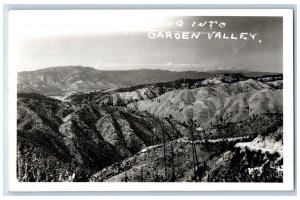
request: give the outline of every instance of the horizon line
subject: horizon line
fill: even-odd
[[[201,71],[195,70],[182,70],[182,71],[166,69],[156,68],[145,68],[127,69],[111,69],[113,70],[105,69],[99,69],[95,67],[78,65],[67,65],[65,66],[58,66],[48,67],[32,70],[17,71],[17,73],[26,72],[33,72],[37,71],[42,70],[53,68],[60,68],[75,67],[86,68],[90,68],[94,69],[98,71],[129,71],[148,70],[157,70],[175,72],[197,72],[206,73],[222,71],[235,72],[235,71],[250,72],[250,73],[253,72],[270,73],[274,73],[283,74],[283,72],[279,72],[263,71],[252,71],[245,69],[228,69],[210,70]],[[188,66],[199,65],[201,64],[174,64],[170,65],[166,64],[162,64],[160,65],[162,66],[170,66],[175,65],[180,66],[180,65],[184,66],[184,65]],[[145,64],[128,64],[128,66],[133,65],[144,65],[145,67]],[[161,64],[154,64],[152,65],[159,65]],[[213,66],[218,66],[216,65],[210,65]],[[149,66],[151,66],[150,63]]]

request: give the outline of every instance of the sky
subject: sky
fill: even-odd
[[[282,17],[201,16],[197,15],[187,16],[170,14],[160,11],[145,12],[139,11],[122,12],[102,11],[9,11],[9,33],[10,63],[20,71],[30,71],[49,67],[62,66],[83,66],[94,67],[100,70],[121,70],[146,68],[151,69],[163,69],[177,71],[185,71],[189,70],[196,71],[237,70],[274,72],[282,72]],[[192,33],[198,34],[200,31],[200,36],[191,38]],[[182,38],[176,40],[176,36]]]

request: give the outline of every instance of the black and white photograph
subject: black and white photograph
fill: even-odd
[[[211,12],[199,10],[172,11],[168,10],[64,10],[18,10],[10,12],[10,64],[16,71],[16,78],[14,94],[16,98],[15,128],[14,139],[13,176],[17,183],[42,182],[88,182],[92,184],[126,182],[145,183],[182,183],[197,182],[200,191],[202,183],[284,183],[287,167],[294,164],[286,156],[291,156],[292,150],[286,151],[293,142],[291,129],[286,129],[286,118],[293,113],[286,113],[284,102],[287,95],[293,95],[284,92],[289,85],[288,79],[292,79],[285,70],[293,71],[284,55],[288,49],[284,48],[284,29],[286,21],[283,16],[253,11],[253,15],[243,11],[239,14],[227,12]]]

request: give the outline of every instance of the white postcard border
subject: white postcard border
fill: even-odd
[[[104,12],[138,12],[154,14],[158,12],[171,16],[262,16],[283,16],[283,73],[284,85],[283,89],[284,125],[283,129],[284,135],[283,139],[284,143],[283,148],[284,161],[283,168],[284,174],[283,179],[283,183],[191,183],[187,182],[165,183],[129,183],[131,182],[124,183],[117,182],[109,183],[102,183],[88,182],[80,183],[58,182],[51,183],[45,182],[18,182],[16,176],[16,143],[17,125],[16,121],[17,117],[17,71],[12,64],[13,58],[11,57],[13,49],[13,43],[12,38],[9,38],[9,47],[8,45],[9,59],[8,61],[9,65],[9,92],[8,90],[9,99],[8,111],[9,125],[9,191],[290,191],[294,189],[294,100],[293,48],[293,9],[180,9],[178,10],[174,9],[168,10],[160,9],[158,10],[107,10]]]

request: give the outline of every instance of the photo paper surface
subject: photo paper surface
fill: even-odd
[[[10,190],[15,191],[214,191],[259,190],[291,190],[293,186],[293,48],[292,12],[287,10],[202,10],[17,10],[9,12],[9,62],[11,94],[10,157]]]

